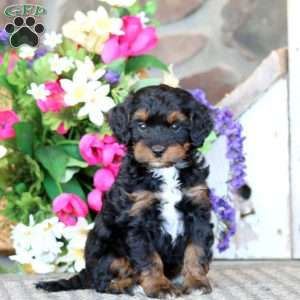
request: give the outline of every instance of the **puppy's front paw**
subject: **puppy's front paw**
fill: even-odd
[[[208,279],[206,276],[207,275],[202,275],[198,274],[197,276],[193,276],[192,274],[187,274],[184,279],[183,292],[184,294],[188,294],[194,291],[194,290],[198,290],[201,291],[202,294],[208,294],[212,292],[212,288]]]
[[[141,284],[144,290],[145,294],[149,297],[153,298],[166,299],[170,299],[175,298],[181,295],[182,293],[181,289],[178,288],[173,285],[172,284],[166,277],[162,277],[158,278],[148,278],[144,280]]]

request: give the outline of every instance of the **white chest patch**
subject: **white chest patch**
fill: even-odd
[[[159,177],[163,182],[160,188],[161,192],[161,214],[163,221],[163,229],[171,235],[173,243],[178,236],[183,234],[184,230],[184,225],[182,217],[182,213],[176,209],[175,205],[182,200],[182,193],[180,189],[180,183],[178,177],[178,170],[174,167],[170,167],[166,168],[153,169],[153,177]]]

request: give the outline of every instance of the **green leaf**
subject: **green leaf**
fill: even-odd
[[[108,123],[107,122],[103,123],[103,124],[100,129],[100,136],[103,136],[107,134],[110,135],[112,134],[112,131]]]
[[[167,65],[157,58],[151,55],[142,55],[144,56],[133,57],[128,60],[126,67],[126,73],[134,73],[140,71],[141,69],[154,68],[161,69],[167,71],[168,71],[168,69]]]
[[[19,122],[14,125],[14,126],[16,133],[16,143],[18,148],[21,152],[30,156],[32,156],[33,152],[34,135],[32,123],[28,122]]]
[[[125,71],[126,61],[125,59],[118,59],[120,60],[116,60],[111,63],[107,65],[107,69],[108,69],[115,72],[122,74]]]
[[[70,58],[70,57],[76,60],[80,60],[82,61],[87,54],[87,51],[83,48],[82,47],[78,49],[77,44],[72,41],[72,40],[65,38],[64,37],[62,45],[58,48],[58,52],[62,55],[60,56],[66,56]]]
[[[53,81],[57,79],[57,75],[50,69],[49,59],[54,55],[50,54],[48,54],[34,61],[32,68],[33,73],[32,76],[32,82],[34,82],[38,84],[41,84],[47,81]]]
[[[58,114],[56,114],[52,112],[47,112],[42,115],[42,121],[43,125],[51,130],[55,131],[59,126],[62,121]]]
[[[75,174],[79,172],[80,168],[76,167],[68,167],[66,170],[66,171],[60,183],[66,183],[70,181],[73,177]]]
[[[138,91],[140,89],[148,86],[152,86],[161,84],[161,79],[157,78],[151,78],[149,79],[139,80],[135,85],[134,83],[133,90],[134,92]]]
[[[62,149],[65,152],[71,157],[80,161],[84,162],[80,154],[79,147],[79,143],[78,141],[74,141],[68,140],[69,141],[61,142],[62,143],[58,145],[58,148]],[[74,144],[72,143],[71,145],[71,142],[74,142]]]
[[[40,161],[43,166],[49,173],[57,182],[61,182],[60,181],[64,175],[69,161],[69,156],[62,150],[56,146],[41,146],[36,149],[35,154],[36,158]]]
[[[209,135],[205,140],[204,143],[201,148],[198,148],[198,151],[202,153],[204,153],[204,154],[209,152],[213,144],[218,138],[218,137],[215,131],[212,131]]]
[[[9,54],[8,52],[4,52],[6,53],[4,54],[2,64],[0,66],[0,73],[1,75],[5,75],[7,74],[7,70],[9,62]]]
[[[23,91],[28,87],[31,80],[30,75],[30,70],[29,70],[27,61],[23,60],[19,60],[21,61],[18,61],[14,68],[13,72],[9,75],[7,77],[8,83],[17,87],[18,91]]]
[[[53,200],[59,195],[63,192],[62,189],[62,188],[59,183],[56,182],[48,173],[45,177],[43,184],[46,191],[51,200]]]
[[[81,160],[78,160],[71,157],[70,156],[67,164],[68,167],[75,167],[84,168],[88,167],[88,163]]]
[[[147,15],[152,16],[156,13],[157,9],[157,5],[156,1],[150,0],[151,1],[147,1],[144,7],[144,10]]]
[[[73,193],[79,196],[80,198],[85,200],[86,198],[85,194],[80,184],[77,179],[73,178],[73,179],[66,183],[61,184],[63,191],[63,192],[68,193]]]

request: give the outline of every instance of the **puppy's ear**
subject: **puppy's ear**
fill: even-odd
[[[116,106],[109,112],[108,120],[111,128],[119,143],[128,145],[130,141],[131,137],[131,130],[129,127],[130,114],[129,107],[129,103],[131,100],[131,96],[129,96],[123,103]]]
[[[193,101],[195,101],[192,106],[191,113],[191,128],[190,135],[192,142],[193,146],[198,147],[202,146],[206,138],[214,128],[214,124],[211,113],[208,108],[207,108],[202,104],[201,104],[195,100]]]

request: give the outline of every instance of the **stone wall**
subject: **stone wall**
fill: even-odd
[[[263,58],[267,56],[271,50],[287,45],[287,24],[286,0],[161,0],[159,4],[159,9],[157,15],[162,24],[159,30],[161,41],[154,53],[170,63],[175,63],[175,72],[181,79],[182,86],[188,88],[202,87],[206,91],[211,102],[218,102],[222,97],[250,75]]]
[[[158,0],[158,8],[157,17],[161,23],[159,34],[161,38],[159,46],[153,53],[167,62],[175,64],[175,72],[181,80],[181,86],[188,88],[202,87],[206,91],[211,102],[217,103],[224,95],[232,90],[236,85],[244,80],[270,51],[287,45],[286,0]],[[95,0],[49,0],[37,2],[43,3],[47,8],[49,13],[45,21],[47,30],[58,30],[65,21],[69,20],[77,9],[85,11],[96,8],[101,2]],[[4,1],[0,5],[16,3],[14,1]],[[0,24],[4,24],[3,17]]]

